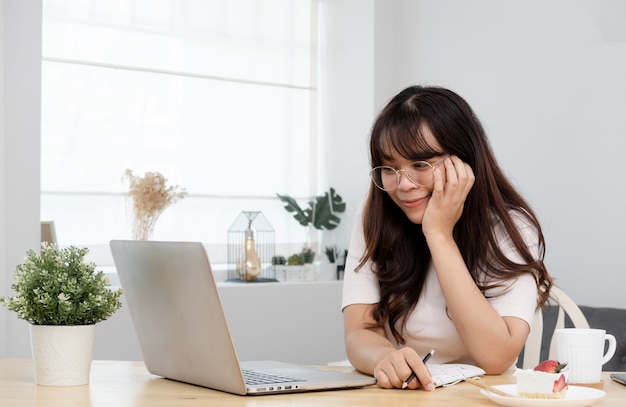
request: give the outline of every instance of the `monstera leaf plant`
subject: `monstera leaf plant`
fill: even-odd
[[[334,188],[330,188],[330,190],[322,195],[317,196],[312,200],[308,201],[308,207],[303,209],[294,198],[288,195],[284,195],[276,194],[280,200],[285,203],[285,208],[289,213],[293,213],[293,218],[303,226],[311,226],[318,230],[333,230],[339,225],[341,218],[337,215],[345,211],[346,205],[341,196],[337,194]]]
[[[301,225],[309,229],[313,228],[319,230],[332,230],[338,227],[341,220],[338,215],[346,211],[346,205],[341,196],[337,194],[334,188],[330,188],[330,190],[322,195],[316,196],[307,202],[308,206],[303,209],[295,199],[288,195],[284,195],[276,194],[281,201],[285,204],[284,207],[288,212],[293,214],[294,219]],[[311,263],[315,257],[316,253],[309,246],[311,234],[307,232],[307,241],[302,253],[297,255],[303,258],[304,263]]]

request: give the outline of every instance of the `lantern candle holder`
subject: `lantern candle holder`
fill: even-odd
[[[275,237],[274,230],[265,217],[260,211],[242,211],[228,230],[227,236],[228,258],[228,281],[241,282],[272,282],[276,281],[272,260],[275,254]]]

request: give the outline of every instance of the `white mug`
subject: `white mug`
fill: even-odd
[[[612,358],[616,350],[616,340],[614,336],[601,329],[564,328],[555,330],[554,337],[556,348],[556,359],[561,363],[566,363],[569,368],[568,382],[573,384],[580,383],[597,383],[601,381],[602,366]],[[608,343],[608,348],[606,354],[604,352],[606,340]]]

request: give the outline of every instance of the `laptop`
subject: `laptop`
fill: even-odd
[[[275,361],[261,361],[239,362],[213,276],[209,260],[203,245],[198,242],[175,242],[112,240],[110,246],[117,272],[123,289],[147,370],[151,373],[165,378],[240,395],[255,395],[361,387],[376,383],[375,378],[357,373],[340,372]]]

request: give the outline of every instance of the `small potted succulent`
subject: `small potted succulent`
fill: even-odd
[[[334,264],[339,260],[340,252],[339,248],[335,245],[331,246],[326,246],[324,252],[329,262],[329,263]]]
[[[311,281],[315,279],[315,273],[312,262],[316,254],[309,248],[305,248],[300,252],[294,253],[287,258],[283,256],[275,256],[272,260],[275,272],[276,279],[279,281]]]
[[[336,245],[331,246],[326,246],[324,252],[328,260],[330,267],[329,273],[333,274],[333,278],[339,280],[343,279],[343,274],[345,267],[345,263],[347,256],[348,251],[346,250],[341,251]]]
[[[79,385],[88,383],[95,332],[95,324],[110,318],[121,306],[122,289],[113,290],[109,288],[109,281],[101,270],[96,272],[94,263],[86,262],[84,258],[88,252],[87,248],[68,247],[60,250],[53,245],[43,242],[39,254],[32,250],[28,250],[23,264],[18,265],[15,271],[15,280],[11,287],[16,295],[0,298],[0,302],[10,310],[16,312],[18,317],[30,323],[33,357],[35,361],[35,374],[37,384],[48,385]]]

